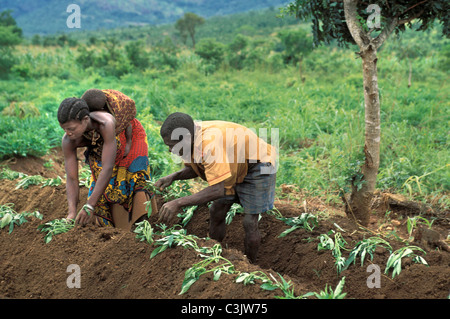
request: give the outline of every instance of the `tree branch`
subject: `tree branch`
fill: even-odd
[[[404,14],[410,10],[424,3],[430,1],[428,0],[424,0],[420,2],[419,2],[405,10],[405,11],[401,13],[396,16],[397,18]],[[420,14],[424,11],[422,9],[422,12]]]
[[[415,7],[416,7],[428,1],[429,0],[424,0],[412,6],[400,14],[391,19],[381,33],[377,36],[373,42],[375,45],[377,49],[381,46],[390,34],[394,31],[396,27],[403,24],[408,23],[422,15],[424,11],[424,9],[423,9],[418,13],[406,19],[399,20],[399,17]]]
[[[419,13],[409,18],[401,20],[398,21],[398,25],[404,24],[410,22],[415,19],[421,16],[424,11],[425,10],[421,10]]]
[[[353,38],[358,46],[362,49],[366,46],[365,40],[363,34],[363,30],[358,22],[357,15],[357,0],[344,0],[344,11],[346,23],[349,30]]]
[[[382,31],[373,41],[374,44],[377,50],[384,42],[395,29],[398,25],[398,19],[396,18],[392,18],[387,24]]]

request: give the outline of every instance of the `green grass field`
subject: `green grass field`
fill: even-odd
[[[51,148],[59,145],[63,132],[56,121],[56,111],[63,98],[74,96],[79,97],[88,88],[115,89],[123,92],[135,100],[139,118],[148,132],[150,149],[149,155],[155,177],[170,172],[177,166],[171,159],[159,135],[159,125],[170,112],[179,111],[189,113],[195,119],[232,121],[254,128],[278,129],[280,165],[277,177],[277,184],[293,184],[313,196],[321,196],[327,201],[339,200],[338,194],[349,186],[348,181],[362,159],[364,140],[364,108],[361,61],[355,58],[354,48],[318,47],[303,59],[301,79],[298,66],[283,63],[283,51],[275,34],[248,36],[249,45],[243,50],[227,55],[229,43],[221,43],[225,51],[222,61],[203,59],[189,47],[177,45],[173,48],[140,46],[150,63],[142,68],[126,50],[127,43],[117,43],[114,57],[106,44],[87,46],[81,42],[76,47],[60,46],[45,47],[23,43],[15,48],[16,62],[9,77],[0,80],[0,158],[4,159],[14,156],[43,155]],[[381,159],[377,188],[405,194],[417,200],[426,200],[448,208],[450,183],[449,164],[449,109],[448,93],[449,41],[440,38],[440,30],[434,29],[421,35],[406,31],[401,41],[392,38],[379,53],[379,80],[382,122]],[[408,87],[409,66],[404,49],[412,44],[420,45],[421,53],[412,60],[412,86]],[[242,59],[243,67],[235,68],[231,62],[238,57]]]

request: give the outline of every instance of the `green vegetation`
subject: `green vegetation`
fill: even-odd
[[[18,28],[16,22],[12,17],[10,11],[4,11],[0,13],[0,77],[4,77],[8,73],[12,67],[16,62],[13,53],[13,48],[22,41],[22,30]]]
[[[75,220],[71,219],[61,218],[63,219],[55,219],[38,226],[38,230],[42,231],[40,232],[45,232],[46,234],[44,238],[45,243],[49,243],[52,240],[53,236],[67,232],[75,227]]]
[[[377,247],[382,247],[386,249],[391,252],[392,248],[390,244],[385,240],[381,238],[377,237],[371,237],[358,242],[350,253],[348,258],[345,263],[345,268],[352,264],[355,264],[357,258],[360,256],[361,262],[361,267],[363,266],[364,262],[366,256],[370,256],[370,259],[373,260],[373,254]]]
[[[340,202],[342,194],[351,191],[350,185],[361,188],[364,182],[358,172],[364,160],[361,155],[364,144],[364,101],[360,60],[355,59],[354,48],[340,48],[333,40],[326,46],[313,46],[313,35],[308,25],[300,23],[291,17],[276,19],[277,10],[270,10],[211,18],[195,28],[195,50],[189,41],[183,43],[185,29],[170,25],[137,27],[47,36],[36,36],[25,40],[6,13],[0,27],[0,38],[9,40],[0,44],[1,91],[0,100],[0,160],[18,156],[41,156],[60,144],[63,132],[56,120],[56,112],[61,101],[68,96],[80,96],[89,88],[110,88],[122,91],[135,100],[139,119],[147,132],[153,183],[149,183],[149,189],[162,196],[165,201],[190,194],[189,183],[178,181],[162,192],[154,188],[154,181],[180,167],[181,163],[170,155],[159,134],[160,125],[167,115],[176,111],[186,112],[199,120],[224,120],[237,122],[257,130],[266,128],[269,142],[276,143],[279,148],[280,166],[277,175],[277,184],[295,185],[307,196],[318,196],[326,202]],[[449,122],[448,75],[450,60],[450,41],[441,37],[442,26],[437,24],[418,35],[413,28],[404,32],[401,39],[392,36],[379,51],[378,76],[381,99],[381,145],[377,189],[404,194],[414,200],[430,201],[441,209],[448,209],[450,183],[448,126]],[[344,277],[333,291],[327,284],[324,291],[296,297],[292,283],[278,274],[279,278],[260,272],[247,273],[236,270],[231,262],[222,257],[220,245],[201,247],[197,237],[187,234],[183,228],[195,212],[196,206],[186,208],[179,216],[181,224],[170,228],[162,224],[157,231],[145,220],[135,227],[136,239],[152,245],[151,259],[169,248],[178,246],[195,250],[201,260],[187,269],[180,293],[184,293],[203,275],[209,273],[215,281],[223,274],[235,276],[235,281],[244,285],[259,282],[264,290],[279,290],[284,294],[278,298],[343,298]],[[376,237],[367,238],[349,249],[341,233],[331,232],[318,237],[318,250],[331,251],[338,274],[359,261],[361,267],[368,258],[372,259],[376,247],[393,250],[384,239]],[[422,250],[414,246],[408,246],[392,252],[384,272],[392,271],[393,278],[400,273],[404,257],[426,264],[425,260],[413,252]],[[292,235],[291,231],[312,230],[318,223],[316,216],[307,213],[288,219],[273,211],[274,216],[289,226],[279,237]],[[11,230],[29,215],[15,213],[10,206],[0,207],[0,226]],[[54,220],[38,227],[47,234],[44,241],[49,242],[54,235],[67,231],[73,226],[70,221]],[[2,169],[0,178],[19,179],[19,185],[57,183],[61,180],[43,180]],[[417,217],[407,221],[409,236],[419,223],[429,226],[433,222]],[[236,204],[227,216],[226,223],[230,223],[241,208]],[[82,186],[90,175],[88,170],[81,170]],[[279,129],[279,140],[271,140],[275,133],[272,129]],[[278,190],[277,197],[288,196]]]
[[[183,213],[178,214],[177,217],[183,218],[182,219],[181,224],[184,228],[191,219],[198,206],[189,206],[183,208]]]
[[[391,269],[393,270],[392,277],[393,278],[401,272],[402,259],[405,257],[411,258],[413,262],[428,265],[424,258],[414,253],[414,249],[426,254],[424,250],[416,246],[405,246],[393,251],[391,246],[385,239],[378,237],[372,237],[359,241],[352,250],[346,248],[347,243],[340,232],[336,232],[332,230],[325,234],[321,234],[318,238],[319,242],[317,247],[319,251],[322,250],[330,250],[332,255],[335,259],[335,265],[338,274],[347,269],[351,264],[355,264],[358,257],[361,259],[361,267],[363,266],[365,258],[370,256],[370,260],[373,260],[373,255],[377,247],[381,247],[385,249],[390,253],[389,258],[386,264],[385,273],[387,274]],[[343,251],[350,251],[350,252],[347,258],[343,255]]]
[[[409,241],[413,241],[414,239],[414,237],[412,235],[413,230],[417,227],[415,226],[422,224],[422,225],[426,225],[428,229],[432,229],[431,228],[434,221],[435,220],[431,220],[431,221],[419,215],[412,217],[408,217],[407,222],[407,231],[409,235]]]
[[[239,204],[235,203],[233,203],[231,207],[227,213],[225,220],[225,223],[228,225],[232,222],[233,218],[239,213],[243,213],[244,211],[243,207]]]
[[[338,274],[345,269],[346,260],[342,253],[342,250],[345,250],[345,246],[347,243],[340,232],[331,231],[327,234],[321,234],[319,237],[318,251],[323,250],[331,250],[332,255],[335,259],[335,266],[337,270]],[[330,235],[334,234],[334,240]]]
[[[287,218],[285,217],[278,217],[276,218],[284,222],[288,225],[292,227],[282,232],[278,237],[284,237],[290,233],[291,232],[299,228],[301,228],[305,229],[311,232],[318,223],[317,218],[315,215],[308,213],[303,213],[299,216]]]
[[[277,10],[252,13],[206,20],[196,33],[197,45],[195,51],[177,41],[174,25],[158,31],[159,39],[150,46],[144,27],[78,35],[76,46],[70,46],[64,41],[49,46],[21,44],[11,48],[15,61],[6,78],[0,81],[0,156],[3,160],[13,156],[43,155],[51,148],[59,145],[63,132],[56,120],[56,111],[63,98],[80,95],[88,88],[112,88],[122,91],[136,101],[139,120],[143,123],[149,138],[149,156],[154,180],[178,168],[180,164],[170,156],[159,134],[159,124],[170,112],[179,111],[190,113],[195,119],[204,120],[219,119],[237,122],[255,129],[268,128],[268,139],[270,143],[271,129],[279,128],[279,150],[280,164],[276,184],[296,185],[310,195],[321,196],[328,202],[340,202],[341,191],[348,192],[351,180],[363,160],[360,153],[364,145],[364,120],[362,82],[359,60],[354,59],[354,50],[336,47],[333,43],[303,52],[289,39],[298,39],[310,43],[307,25],[295,25],[275,17]],[[399,42],[394,36],[380,49],[379,72],[382,130],[380,167],[377,182],[378,189],[401,193],[417,200],[430,200],[444,209],[449,205],[448,88],[446,69],[449,59],[449,41],[441,38],[440,26],[436,25],[420,37],[408,29],[401,37],[402,44],[421,45],[420,55],[414,56],[412,82],[408,89],[409,63],[398,50]],[[260,21],[268,17],[268,27],[251,33],[244,22]],[[225,38],[220,31],[225,25],[234,25]],[[133,39],[119,33],[136,34]],[[298,61],[301,57],[301,76]]]
[[[27,174],[16,172],[4,167],[0,172],[0,180],[3,179],[15,180],[18,179],[18,183],[16,185],[15,190],[20,188],[25,189],[32,185],[41,185],[41,187],[50,186],[56,186],[61,185],[62,181],[61,177],[51,178],[45,178],[40,175],[36,175],[28,176]]]
[[[18,213],[14,210],[14,204],[10,203],[0,205],[0,229],[7,227],[10,235],[13,231],[15,226],[19,226],[24,223],[28,221],[26,217],[32,217],[36,218],[41,219],[43,218],[42,214],[37,211],[30,213],[26,212]]]
[[[134,231],[136,234],[136,238],[141,240],[139,241],[146,241],[148,244],[152,244],[154,239],[153,238],[153,229],[151,225],[147,220],[144,220],[136,224],[136,227]]]
[[[340,281],[336,287],[334,291],[333,291],[331,287],[328,287],[328,285],[326,285],[325,290],[318,293],[312,292],[314,293],[308,293],[304,296],[314,295],[319,299],[344,299],[347,293],[343,293],[343,289],[345,282],[345,277],[343,277]]]
[[[419,247],[415,246],[408,246],[398,249],[391,253],[388,260],[386,265],[385,274],[389,273],[389,271],[392,267],[393,272],[392,273],[392,279],[401,272],[402,258],[407,257],[412,258],[412,261],[416,263],[420,263],[425,265],[429,265],[424,258],[414,253],[414,250],[417,250],[425,254],[427,253]]]
[[[209,272],[213,272],[213,280],[218,281],[222,273],[230,274],[234,273],[234,265],[228,260],[221,255],[222,251],[222,248],[220,244],[216,244],[212,247],[203,247],[200,249],[197,248],[196,251],[200,253],[200,256],[204,259],[186,270],[184,279],[182,284],[181,291],[179,294],[183,294],[198,280],[200,276]],[[213,263],[215,264],[219,263],[220,264],[208,269],[208,266]]]

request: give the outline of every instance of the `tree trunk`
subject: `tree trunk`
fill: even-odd
[[[363,176],[362,180],[353,179],[352,188],[352,193],[349,201],[345,200],[346,212],[349,217],[354,219],[363,226],[367,226],[369,223],[371,203],[375,189],[380,157],[380,104],[377,71],[377,50],[385,40],[393,31],[397,24],[397,20],[388,20],[386,26],[383,30],[375,39],[371,37],[370,32],[364,31],[358,19],[357,10],[357,0],[344,0],[344,11],[347,25],[352,36],[360,50],[359,54],[362,58],[363,78],[365,109],[365,143],[364,147],[365,161],[361,168],[361,172]]]
[[[377,54],[376,49],[369,45],[366,50],[361,52],[362,63],[365,107],[365,143],[364,147],[365,161],[361,169],[363,177],[362,181],[353,182],[352,188],[352,192],[349,203],[346,206],[346,212],[349,217],[354,218],[362,225],[367,226],[369,222],[371,203],[375,189],[380,157],[380,105],[377,72]]]
[[[408,59],[409,67],[408,85],[408,88],[410,88],[412,84],[412,64],[411,60]]]

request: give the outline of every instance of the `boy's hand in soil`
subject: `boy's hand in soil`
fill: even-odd
[[[173,183],[173,179],[169,176],[165,176],[165,177],[160,178],[155,184],[156,187],[161,191],[165,189],[165,188],[169,186]]]
[[[178,201],[174,200],[164,204],[161,208],[159,212],[159,217],[158,221],[160,221],[164,223],[168,223],[175,217],[177,213],[181,208],[181,206],[176,202]]]

